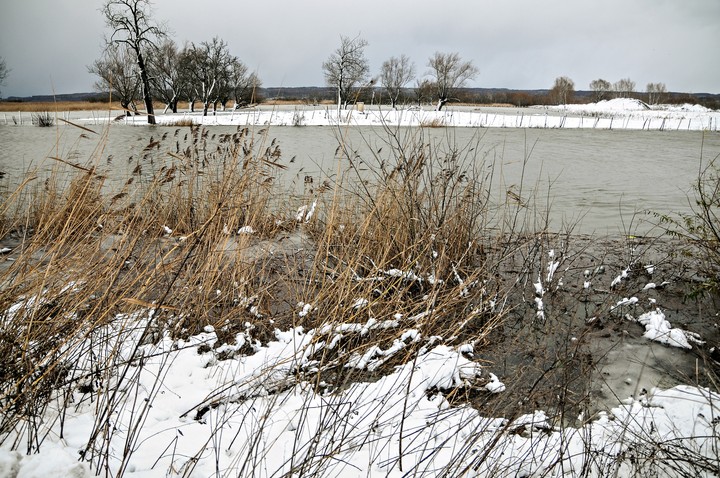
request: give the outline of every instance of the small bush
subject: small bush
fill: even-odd
[[[292,122],[293,126],[304,126],[305,118],[305,116],[303,112],[295,111],[293,115],[293,117]]]
[[[182,127],[187,126],[196,126],[196,123],[193,118],[189,117],[183,117],[181,118],[173,119],[167,122],[163,122],[163,125],[168,126],[178,126]]]
[[[50,112],[40,112],[32,114],[32,120],[33,124],[39,127],[50,127],[54,125],[54,118]]]

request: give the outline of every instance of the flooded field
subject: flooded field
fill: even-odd
[[[373,179],[370,171],[381,161],[392,162],[392,134],[402,142],[420,141],[441,152],[459,151],[466,162],[472,160],[480,172],[491,178],[492,199],[500,204],[511,197],[522,201],[541,214],[548,212],[551,230],[577,223],[576,232],[605,234],[645,233],[652,228],[646,211],[665,213],[690,211],[688,197],[701,164],[720,154],[720,135],[715,133],[584,130],[442,128],[398,128],[390,132],[378,127],[300,127],[273,126],[266,128],[255,127],[256,140],[262,147],[276,141],[282,153],[280,162],[288,168],[279,173],[283,184],[294,193],[307,192],[307,183],[333,182],[351,168],[345,154],[349,153],[357,159],[353,174],[367,174],[367,179]],[[108,175],[110,185],[123,183],[139,160],[144,163],[144,171],[151,172],[174,160],[170,154],[184,151],[190,144],[189,127],[146,127],[89,125],[95,134],[64,124],[51,128],[32,127],[25,122],[25,126],[0,126],[0,171],[4,173],[3,187],[12,188],[29,170],[45,175],[60,163],[52,157],[80,164],[95,164]],[[206,150],[214,148],[222,135],[236,131],[234,126],[208,127]],[[161,140],[147,155],[143,150],[151,142]]]

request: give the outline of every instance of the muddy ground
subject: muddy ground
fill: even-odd
[[[487,346],[476,349],[472,355],[506,384],[507,391],[498,395],[487,394],[481,384],[462,393],[453,392],[452,398],[464,402],[468,401],[491,416],[501,414],[509,416],[541,409],[556,413],[565,423],[576,424],[631,397],[638,398],[656,388],[667,388],[680,384],[697,384],[717,390],[720,371],[720,295],[703,290],[700,254],[678,239],[667,237],[597,237],[585,235],[541,235],[511,244],[502,251],[486,251],[496,273],[493,282],[504,302],[502,326],[494,328]],[[303,233],[291,233],[276,241],[256,241],[250,250],[253,257],[272,255],[279,264],[292,264],[307,268],[315,246]],[[700,342],[691,342],[692,349],[674,347],[644,338],[645,327],[636,321],[643,313],[661,309],[670,325],[698,335]],[[543,313],[539,318],[536,284],[541,281]],[[548,265],[558,263],[549,281]]]
[[[496,334],[494,345],[477,355],[493,364],[492,369],[508,387],[507,393],[500,397],[479,396],[475,403],[481,407],[499,408],[503,413],[527,413],[536,409],[555,410],[566,423],[577,424],[600,410],[607,410],[630,397],[641,398],[655,387],[667,388],[680,384],[697,384],[717,390],[720,367],[720,296],[703,289],[702,267],[696,253],[679,240],[670,238],[573,236],[561,238],[557,236],[539,247],[520,249],[501,266],[505,281],[515,281],[519,275],[525,281],[512,289],[507,303],[515,304],[503,330]],[[661,309],[670,325],[698,335],[701,343],[691,342],[692,349],[678,348],[650,340],[642,335],[647,331],[637,320],[643,313]],[[536,282],[539,275],[544,282],[543,319],[538,319]],[[551,281],[546,281],[548,263],[560,262]]]
[[[545,236],[530,239],[506,249],[507,253],[493,255],[495,276],[492,280],[503,298],[503,321],[490,335],[488,345],[474,350],[472,356],[505,383],[507,391],[496,395],[487,393],[481,385],[451,395],[452,401],[470,403],[487,416],[514,416],[542,409],[568,424],[576,425],[630,397],[640,398],[655,387],[666,388],[679,384],[697,384],[717,390],[720,373],[720,297],[702,289],[702,266],[697,256],[677,239],[640,237]],[[313,243],[303,231],[287,232],[276,239],[231,239],[225,245],[225,253],[232,256],[240,252],[245,260],[276,263],[281,275],[283,267],[297,267],[297,271],[284,271],[288,276],[310,267],[315,254]],[[659,308],[673,327],[697,334],[701,342],[692,342],[692,349],[677,348],[649,340],[643,336],[646,328],[636,321],[642,314]],[[4,269],[18,257],[21,245],[17,238],[6,237],[0,245],[8,248],[0,259],[0,268]],[[268,309],[287,311],[297,304],[269,304]],[[104,248],[109,254],[113,247],[113,238],[106,238]],[[175,238],[164,238],[168,249]],[[275,296],[281,301],[282,291],[275,291]]]

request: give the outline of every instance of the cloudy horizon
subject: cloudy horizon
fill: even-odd
[[[557,76],[571,77],[577,90],[587,90],[591,81],[602,77],[611,83],[625,77],[635,81],[637,91],[644,91],[647,83],[663,82],[669,91],[693,93],[720,93],[720,62],[712,50],[720,36],[720,3],[716,0],[691,0],[677,3],[670,0],[607,0],[600,2],[514,0],[506,2],[446,0],[441,3],[424,0],[368,1],[359,4],[333,0],[296,1],[282,0],[247,3],[228,0],[208,0],[202,3],[179,0],[155,0],[152,7],[155,20],[167,24],[176,43],[209,41],[216,35],[227,42],[230,50],[259,75],[265,87],[324,86],[321,65],[338,45],[340,36],[360,36],[368,41],[366,52],[374,76],[385,59],[406,53],[414,62],[419,77],[427,73],[427,60],[435,51],[458,52],[463,59],[471,60],[481,73],[466,86],[483,88],[550,89]],[[95,0],[25,0],[21,2],[4,2],[0,8],[0,55],[12,71],[0,89],[1,97],[92,92],[95,79],[86,68],[101,55],[108,30],[99,9],[102,2]]]

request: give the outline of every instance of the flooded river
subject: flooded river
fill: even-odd
[[[393,131],[402,141],[411,137],[441,151],[459,149],[480,168],[493,172],[492,196],[498,202],[504,202],[508,189],[538,210],[544,211],[549,204],[550,229],[559,229],[565,224],[578,222],[577,231],[602,234],[642,233],[650,228],[649,224],[640,224],[639,220],[652,220],[642,211],[687,212],[693,183],[701,165],[720,155],[720,136],[716,133],[585,130],[440,128],[400,129]],[[93,163],[120,183],[128,177],[134,163],[151,140],[165,139],[156,150],[154,167],[173,158],[167,153],[186,148],[190,127],[106,126],[89,126],[96,134],[63,123],[52,128],[0,124],[0,172],[5,173],[1,184],[11,190],[29,170],[44,175],[62,163],[49,157],[82,164]],[[333,179],[338,171],[347,170],[348,162],[336,152],[341,141],[362,160],[362,168],[371,167],[377,161],[391,159],[388,132],[378,127],[355,127],[349,128],[272,126],[258,139],[268,144],[275,138],[283,154],[280,162],[288,166],[281,176],[285,186],[297,188],[308,177],[318,180]],[[211,147],[221,134],[235,132],[237,127],[213,126],[209,128],[208,143]]]

